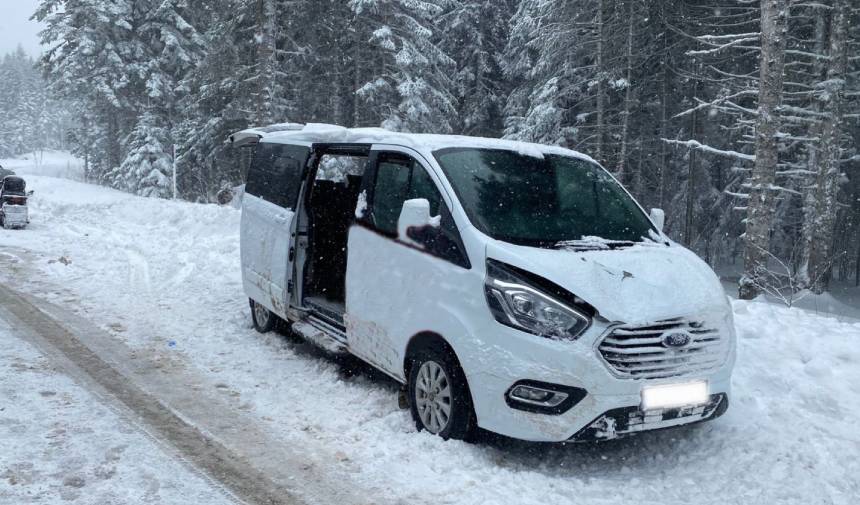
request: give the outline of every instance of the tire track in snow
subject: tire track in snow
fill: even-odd
[[[166,441],[183,455],[186,460],[228,489],[245,503],[260,504],[299,504],[289,495],[218,442],[200,431],[150,394],[131,382],[77,339],[73,334],[16,293],[0,285],[0,305],[22,323],[39,335],[45,341],[36,343],[40,348],[50,344],[54,355],[58,352],[114,398],[137,415],[147,427],[153,430],[159,440]]]
[[[93,335],[83,336],[71,322],[69,327],[59,322],[51,312],[59,309],[46,305],[38,307],[26,297],[0,284],[0,316],[19,328],[21,336],[46,352],[71,376],[79,378],[82,382],[136,416],[148,434],[173,448],[181,458],[241,502],[257,505],[296,505],[310,503],[336,503],[340,505],[367,503],[367,499],[355,498],[364,494],[338,477],[315,475],[309,472],[310,464],[277,442],[262,435],[250,423],[244,424],[240,415],[197,392],[195,387],[172,382],[181,377],[166,377],[167,384],[160,384],[154,378],[165,373],[150,363],[124,363],[114,348],[91,350]],[[177,391],[166,403],[151,391],[161,393],[172,386]],[[147,370],[153,381],[141,380],[135,368]],[[100,331],[94,328],[87,328],[88,333]]]

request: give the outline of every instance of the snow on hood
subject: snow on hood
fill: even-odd
[[[644,244],[622,249],[578,252],[567,249],[545,249],[520,246],[492,240],[487,247],[487,256],[542,276],[568,290],[589,303],[607,320],[631,324],[646,323],[677,317],[698,315],[727,307],[727,302],[720,282],[710,267],[693,253],[678,245]]]

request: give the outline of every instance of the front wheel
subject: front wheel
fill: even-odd
[[[446,440],[451,439],[465,440],[470,438],[474,430],[474,411],[466,379],[453,353],[447,350],[423,349],[414,356],[410,374],[408,387],[411,413],[418,429],[425,430]]]
[[[275,328],[277,317],[272,313],[267,308],[253,300],[250,301],[253,325],[256,331],[260,333],[267,333],[271,331]]]

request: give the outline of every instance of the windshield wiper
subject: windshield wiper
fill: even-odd
[[[588,251],[592,251],[613,250],[626,248],[634,246],[637,242],[632,241],[610,240],[597,237],[584,237],[581,239],[576,240],[560,241],[555,244],[555,249],[567,249],[579,252]]]

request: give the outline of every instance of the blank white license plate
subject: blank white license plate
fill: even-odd
[[[707,381],[697,381],[686,383],[643,387],[642,392],[642,408],[647,411],[651,410],[701,405],[706,403],[709,399],[709,390]]]

